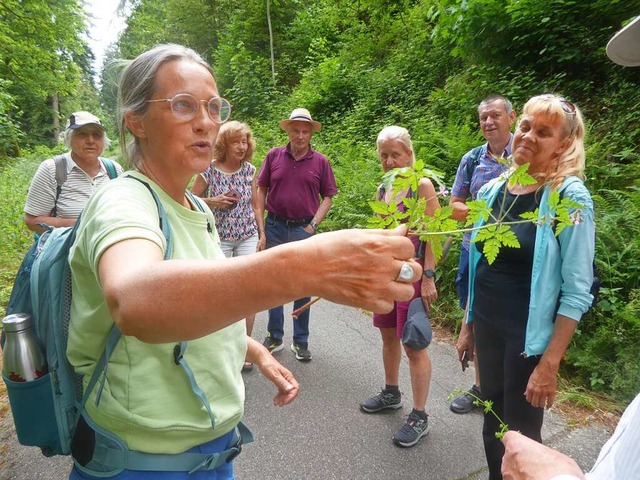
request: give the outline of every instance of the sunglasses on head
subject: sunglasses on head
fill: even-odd
[[[561,107],[566,114],[571,115],[576,115],[576,109],[575,105],[571,102],[561,97],[556,96],[551,94],[547,94],[543,95],[540,95],[540,97],[546,100],[556,100],[560,103]]]

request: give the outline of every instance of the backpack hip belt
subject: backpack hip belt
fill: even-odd
[[[78,460],[74,454],[74,462],[78,470],[93,476],[109,476],[116,475],[124,470],[185,472],[191,474],[198,471],[212,471],[227,463],[231,463],[241,453],[243,444],[253,442],[252,432],[241,422],[234,428],[233,446],[221,452],[207,453],[198,453],[186,452],[179,454],[154,454],[129,450],[123,440],[95,424],[85,413],[79,424],[74,444],[82,442],[84,446],[91,445],[93,449]],[[92,435],[88,440],[87,435]]]

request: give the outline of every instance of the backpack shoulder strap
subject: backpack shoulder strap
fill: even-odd
[[[466,167],[466,177],[470,184],[476,167],[479,163],[481,154],[482,154],[483,146],[478,146],[471,151],[470,156],[467,162]]]
[[[110,179],[114,179],[118,177],[117,171],[115,165],[113,161],[107,158],[101,157],[99,157],[99,159],[104,166]]]
[[[59,155],[54,157],[55,171],[55,177],[58,190],[57,196],[59,196],[59,192],[62,185],[66,182],[68,174],[67,169],[67,165],[65,155]]]
[[[99,403],[100,398],[106,379],[106,373],[109,359],[121,337],[121,333],[114,323],[108,335],[104,352],[102,354],[84,393],[79,410],[77,420],[84,410],[84,406],[90,394],[100,380],[99,390],[96,399],[96,404]],[[125,177],[133,179],[144,185],[150,192],[156,204],[158,211],[159,224],[166,241],[167,245],[164,255],[164,260],[170,260],[173,248],[171,231],[166,213],[157,195],[153,190],[148,183],[132,176]]]
[[[137,181],[144,185],[148,189],[152,196],[158,210],[159,222],[160,227],[167,243],[167,247],[164,255],[164,259],[167,260],[171,258],[173,247],[171,231],[168,219],[165,211],[158,196],[148,183],[133,176],[127,175],[126,177]]]
[[[191,193],[191,191],[187,190],[186,189],[186,194],[190,201],[203,213],[207,211],[203,205],[203,201],[198,197]]]
[[[68,174],[67,169],[67,165],[65,155],[59,155],[53,158],[55,167],[56,193],[54,206],[51,212],[51,216],[55,218],[57,211],[57,202],[61,192],[62,185],[66,182]]]

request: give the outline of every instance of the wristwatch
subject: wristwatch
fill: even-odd
[[[434,278],[435,276],[435,271],[432,269],[425,269],[423,273],[423,275],[427,278]]]
[[[315,230],[313,231],[317,231],[318,223],[314,222],[316,221],[312,221],[308,224]]]

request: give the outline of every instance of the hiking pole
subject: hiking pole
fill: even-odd
[[[294,320],[297,320],[299,315],[303,312],[308,309],[315,303],[321,299],[321,297],[315,297],[317,298],[313,299],[301,307],[297,309],[292,312],[292,316]]]
[[[448,236],[448,237],[443,243],[443,252],[441,257],[438,263],[444,263],[446,260],[453,242],[453,238],[452,236]]]

